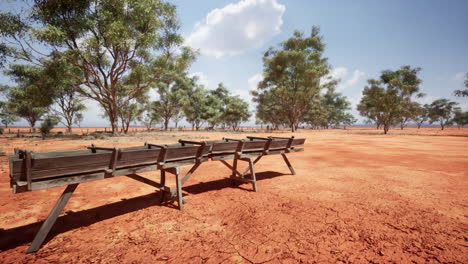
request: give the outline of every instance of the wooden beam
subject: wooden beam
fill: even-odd
[[[32,243],[26,252],[26,253],[30,253],[35,252],[39,249],[42,244],[50,231],[56,220],[71,197],[79,183],[75,184],[68,185],[60,197],[57,201],[54,207],[46,219],[41,226]]]
[[[292,175],[296,175],[295,171],[288,159],[284,153],[281,153],[282,156],[290,171]]]

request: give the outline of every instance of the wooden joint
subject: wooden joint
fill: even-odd
[[[27,187],[28,191],[32,191],[32,156],[30,151],[29,150],[25,150],[24,152],[25,162],[25,170],[27,182]]]
[[[164,144],[166,145],[151,144],[147,143],[148,148],[151,149],[151,147],[156,147],[161,149],[161,150],[158,157],[157,162],[158,166],[163,166],[165,164],[165,160],[168,147],[168,145]]]
[[[286,147],[286,151],[289,152],[291,148],[292,143],[294,139],[294,136],[291,136],[288,140],[287,146]]]

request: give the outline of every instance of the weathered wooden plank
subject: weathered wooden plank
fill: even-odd
[[[296,138],[294,139],[293,139],[291,147],[292,146],[297,146],[304,145],[305,141],[305,138]]]
[[[265,140],[260,140],[256,141],[246,141],[244,144],[243,148],[243,152],[254,151],[259,150],[263,150],[267,141]]]

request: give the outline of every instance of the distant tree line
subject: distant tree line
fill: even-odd
[[[435,123],[440,125],[442,130],[448,125],[455,125],[462,127],[468,124],[468,112],[462,112],[461,108],[457,107],[458,103],[445,99],[438,99],[429,104],[421,105],[414,100],[425,95],[419,91],[422,80],[417,77],[422,68],[413,68],[409,66],[403,66],[396,70],[387,70],[383,71],[378,79],[369,79],[368,84],[363,91],[363,95],[360,102],[357,107],[360,115],[367,118],[369,123],[374,123],[378,129],[381,127],[386,135],[390,127],[399,125],[402,130],[411,121],[415,122],[419,129],[423,123],[427,122],[431,124]],[[463,96],[463,91],[456,91],[456,94]],[[465,86],[468,86],[468,81],[465,81]]]

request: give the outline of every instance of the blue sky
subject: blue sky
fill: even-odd
[[[179,17],[182,24],[181,30],[187,44],[199,49],[202,53],[190,70],[195,75],[209,88],[215,88],[218,82],[222,82],[235,94],[239,94],[243,99],[250,100],[249,90],[254,89],[261,76],[263,52],[270,46],[274,46],[290,37],[295,29],[309,33],[313,25],[320,26],[326,47],[325,55],[333,68],[331,75],[342,80],[337,89],[349,98],[355,108],[367,79],[376,78],[383,69],[395,69],[402,65],[409,65],[422,68],[420,76],[423,81],[420,89],[428,95],[419,101],[426,104],[438,98],[447,98],[459,102],[463,110],[468,110],[468,99],[453,97],[453,90],[463,88],[464,73],[468,72],[468,37],[466,33],[468,25],[468,1],[457,0],[445,1],[413,0],[409,1],[350,1],[252,0],[236,1],[208,0],[200,1],[172,0],[178,8]],[[90,103],[90,109],[86,115],[83,125],[97,126],[108,121],[103,120],[96,114],[97,108]],[[353,114],[358,117],[357,111],[353,110]]]

